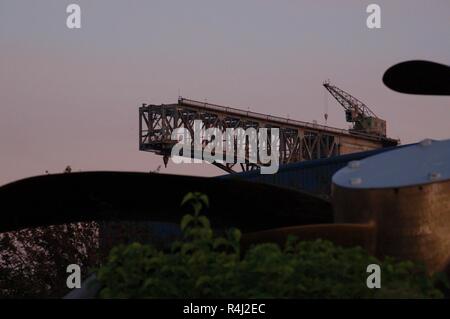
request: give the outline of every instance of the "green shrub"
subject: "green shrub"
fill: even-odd
[[[183,204],[190,203],[194,210],[194,215],[185,215],[180,223],[185,239],[174,243],[170,252],[160,251],[151,246],[137,243],[118,246],[112,249],[106,264],[97,271],[99,281],[105,286],[100,292],[100,297],[107,298],[438,298],[443,297],[442,293],[434,287],[434,280],[426,275],[423,267],[408,261],[396,261],[391,258],[381,261],[370,255],[361,248],[342,248],[322,239],[311,242],[299,242],[290,237],[283,249],[274,244],[260,244],[252,247],[242,257],[240,253],[240,230],[232,229],[223,237],[213,235],[208,218],[199,214],[203,207],[208,205],[208,199],[204,194],[190,193],[183,199]],[[369,289],[366,285],[367,274],[366,269],[369,264],[379,264],[382,271],[380,289]]]

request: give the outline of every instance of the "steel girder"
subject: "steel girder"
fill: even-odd
[[[172,132],[177,128],[185,128],[194,136],[194,120],[202,120],[204,129],[217,127],[224,133],[227,128],[241,128],[245,130],[249,128],[278,128],[280,141],[279,154],[279,163],[283,164],[329,157],[339,155],[339,134],[323,130],[320,125],[316,130],[312,127],[302,127],[297,125],[283,124],[277,121],[263,120],[254,116],[249,112],[245,115],[234,114],[229,108],[215,109],[204,107],[197,107],[193,105],[185,105],[179,102],[178,104],[158,105],[143,105],[139,110],[139,150],[152,152],[164,156],[166,160],[170,156],[172,148],[178,141],[171,139]],[[255,164],[248,161],[248,155],[243,163],[226,163],[214,162],[213,164],[228,172],[245,171],[258,168],[262,163]],[[193,158],[195,154],[182,154],[184,156]],[[207,141],[203,141],[203,148],[207,146]],[[270,148],[270,142],[266,146]]]

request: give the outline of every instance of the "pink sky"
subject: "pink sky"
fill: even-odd
[[[448,97],[427,97],[398,94],[384,87],[381,80],[384,71],[393,64],[408,59],[427,59],[450,65],[450,2],[446,0],[420,1],[375,1],[382,7],[382,30],[370,30],[365,27],[366,6],[374,1],[133,1],[25,1],[1,0],[0,9],[0,185],[27,176],[63,171],[67,164],[75,170],[114,170],[151,171],[163,162],[161,157],[138,151],[138,106],[142,103],[175,103],[179,91],[185,97],[213,102],[301,120],[323,122],[323,113],[328,103],[329,126],[347,128],[343,110],[330,96],[325,95],[322,82],[327,79],[362,100],[378,115],[388,121],[388,135],[408,143],[428,137],[438,139],[450,138],[450,101]],[[169,167],[161,172],[212,176],[223,172],[209,165],[176,165],[169,163]],[[72,2],[78,3],[82,9],[82,30],[68,30],[65,25],[65,7]]]

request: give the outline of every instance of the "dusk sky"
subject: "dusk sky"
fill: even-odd
[[[184,97],[261,112],[306,121],[324,122],[323,115],[327,104],[329,114],[328,125],[348,129],[342,107],[323,89],[322,82],[327,79],[366,103],[377,115],[387,121],[389,137],[400,138],[403,144],[427,138],[441,139],[450,138],[450,98],[407,95],[393,92],[382,84],[383,72],[392,65],[405,60],[422,59],[450,64],[450,0],[293,1],[279,0],[176,1],[96,0],[48,1],[0,0],[0,185],[29,176],[60,172],[69,164],[75,171],[105,170],[142,171],[155,170],[162,162],[162,157],[138,151],[138,107],[143,103],[175,103],[179,92]],[[211,165],[176,165],[169,162],[169,166],[160,172],[211,176],[224,173]],[[381,6],[382,29],[367,29],[366,24],[366,8],[372,2]],[[71,3],[80,4],[82,29],[66,28],[66,6]]]

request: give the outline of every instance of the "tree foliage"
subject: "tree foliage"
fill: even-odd
[[[240,230],[232,229],[224,236],[215,236],[207,218],[199,213],[208,202],[204,195],[190,192],[183,200],[183,204],[191,204],[195,214],[184,216],[181,221],[183,240],[174,242],[170,252],[159,250],[152,246],[135,243],[113,247],[106,263],[97,271],[98,280],[105,286],[100,292],[100,297],[109,298],[438,298],[443,297],[441,291],[435,288],[435,279],[427,276],[424,267],[408,261],[397,261],[389,257],[382,261],[370,255],[361,248],[341,248],[327,241],[300,242],[291,237],[283,248],[271,243],[255,245],[244,254],[240,252]],[[365,283],[368,275],[366,271],[368,264],[377,264],[381,266],[382,274],[382,289],[369,289]]]
[[[90,268],[98,265],[98,225],[94,222],[88,223],[78,223],[32,228],[0,234],[0,297],[20,298],[58,298],[64,296],[69,290],[66,285],[67,274],[66,269],[69,264],[78,264],[84,274]]]

